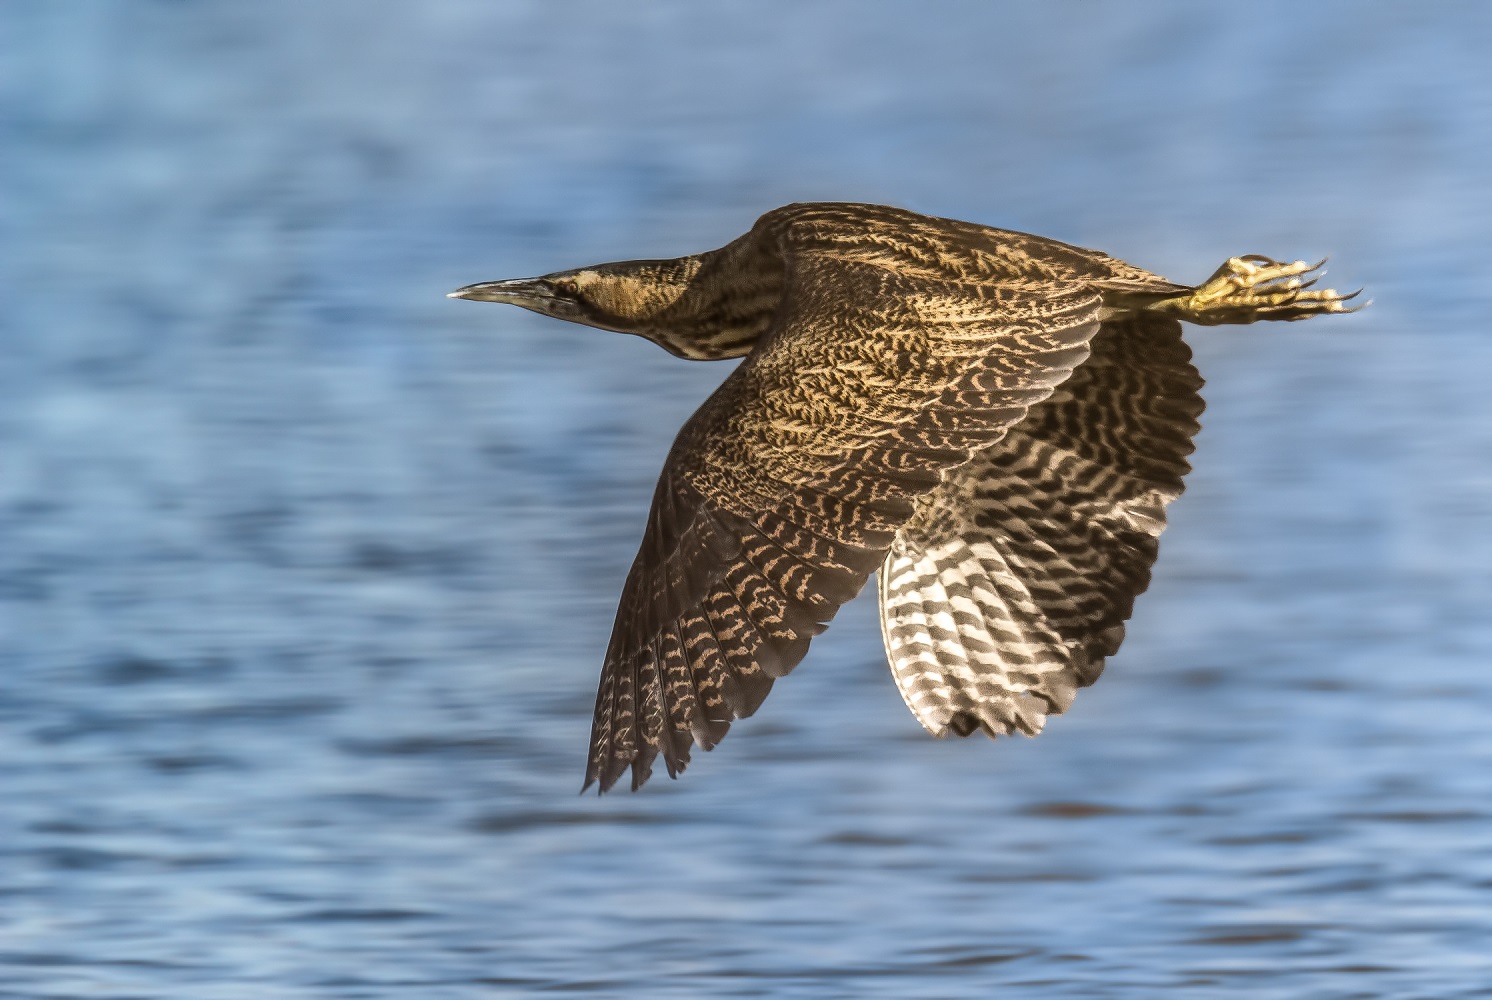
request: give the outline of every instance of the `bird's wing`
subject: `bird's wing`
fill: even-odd
[[[859,592],[921,497],[936,488],[944,473],[986,447],[1064,380],[1087,356],[1087,342],[1098,329],[1100,296],[1082,283],[1029,282],[982,285],[944,278],[925,260],[903,267],[883,250],[866,260],[817,232],[781,233],[787,281],[778,316],[762,342],[684,426],[663,469],[639,554],[626,581],[600,684],[586,781],[608,789],[630,765],[636,789],[660,752],[671,775],[685,767],[692,742],[710,749],[734,720],[754,712],[776,679],[792,669],[838,607]]]
[[[1002,439],[953,472],[897,535],[880,572],[882,633],[898,686],[917,719],[935,735],[1038,733],[1048,715],[1066,711],[1078,688],[1093,683],[1122,640],[1135,597],[1147,587],[1168,503],[1180,495],[1203,403],[1198,393],[1202,385],[1176,321],[1142,314],[1105,323],[1091,343],[1091,359]]]

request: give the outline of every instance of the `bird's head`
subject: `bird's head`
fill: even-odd
[[[539,277],[490,281],[468,285],[449,293],[448,297],[516,305],[554,318],[613,331],[647,335],[647,329],[685,294],[699,263],[685,257],[678,260],[628,261],[557,272]]]

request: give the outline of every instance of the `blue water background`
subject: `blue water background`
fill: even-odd
[[[37,2],[0,11],[0,998],[471,998],[570,992],[609,997],[1492,997],[1492,69],[1492,8],[1480,3],[657,3]],[[884,202],[1092,245],[1178,280],[1200,280],[1232,253],[1332,258],[1332,283],[1368,287],[1375,305],[1350,319],[1190,331],[1210,389],[1195,467],[1121,655],[1039,740],[939,742],[924,736],[889,682],[869,599],[850,605],[793,677],[678,783],[660,776],[639,796],[577,797],[597,668],[657,471],[675,429],[726,371],[672,359],[644,342],[442,297],[462,283],[720,246],[772,205],[811,198]]]

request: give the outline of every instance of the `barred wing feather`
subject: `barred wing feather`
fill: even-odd
[[[896,681],[912,713],[935,735],[1038,733],[1049,715],[1067,710],[1078,688],[1094,683],[1107,657],[1117,651],[1136,596],[1147,587],[1169,503],[1179,496],[1202,404],[1201,383],[1175,320],[1142,315],[1106,323],[1091,344],[1092,356],[1057,392],[1036,407],[1001,439],[949,474],[939,489],[921,499],[915,516],[900,529],[881,569],[879,586],[883,634]]]

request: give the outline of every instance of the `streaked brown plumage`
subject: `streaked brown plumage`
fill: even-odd
[[[913,713],[935,735],[1037,733],[1048,715],[1064,711],[1118,648],[1135,598],[1147,585],[1168,503],[1179,495],[1203,401],[1178,322],[1239,323],[1348,311],[1335,291],[1310,291],[1309,264],[1234,257],[1200,287],[1176,284],[1105,255],[1034,236],[866,204],[799,204],[774,210],[722,250],[673,260],[625,262],[462,288],[452,296],[517,304],[561,319],[644,336],[682,358],[746,358],[684,426],[665,462],[640,550],[625,585],[600,684],[586,781],[607,790],[630,767],[635,790],[660,753],[671,776],[685,768],[693,743],[712,749],[734,720],[750,714],[878,567],[883,636],[897,684]]]

